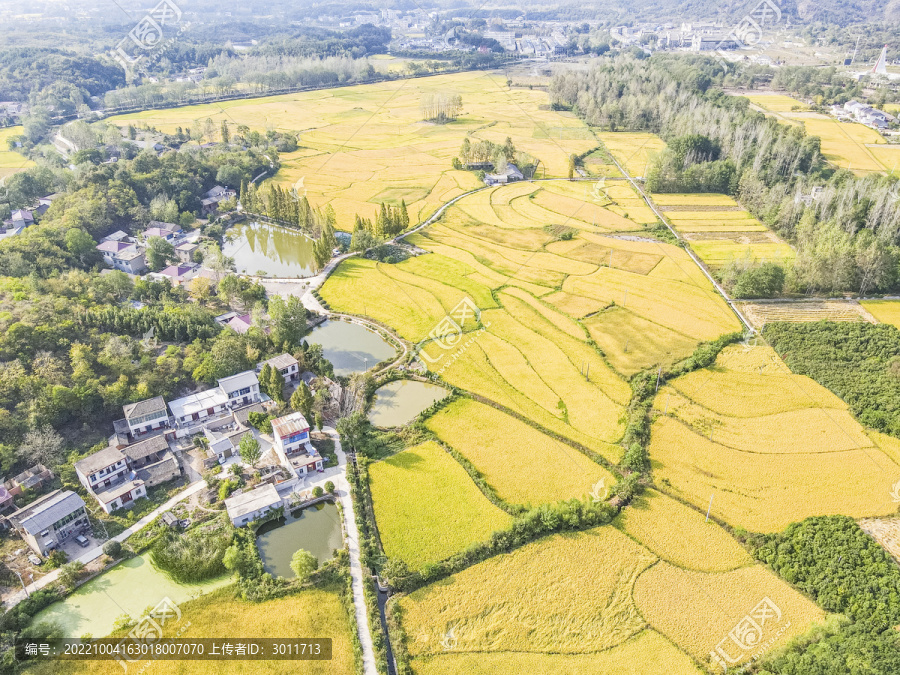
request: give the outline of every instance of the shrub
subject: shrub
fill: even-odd
[[[335,492],[335,486],[333,482],[331,481],[327,481],[324,486],[325,493],[326,492],[332,494]]]
[[[318,568],[318,559],[311,553],[303,549],[299,549],[293,554],[290,565],[293,572],[301,583],[308,581],[313,572]]]
[[[154,566],[164,571],[176,581],[183,583],[194,583],[210,579],[222,574],[227,570],[223,560],[231,538],[223,527],[209,529],[195,528],[182,536],[170,531],[158,540],[151,551],[151,559]]]
[[[324,492],[323,488],[321,486],[317,486],[313,489],[312,493],[313,497],[317,498],[323,496]]]
[[[116,540],[109,540],[102,546],[103,553],[111,558],[116,558],[120,557],[122,550],[122,546],[120,542]]]
[[[50,569],[56,569],[68,562],[68,555],[64,552],[60,550],[54,550],[46,557],[46,566]]]

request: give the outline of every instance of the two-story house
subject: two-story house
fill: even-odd
[[[9,515],[9,521],[31,548],[40,555],[45,555],[65,541],[88,528],[89,524],[84,502],[79,495],[71,491],[55,490]]]
[[[262,362],[257,365],[257,372],[260,372],[264,366],[268,364],[269,366],[278,370],[284,380],[285,384],[290,384],[299,380],[300,375],[298,361],[293,356],[285,353]]]
[[[317,471],[322,471],[324,467],[324,460],[310,442],[310,426],[301,412],[295,412],[271,421],[275,450],[295,469],[297,475],[302,476]]]
[[[139,274],[147,268],[143,249],[133,242],[108,240],[102,242],[96,247],[101,253],[105,262],[111,267],[130,274]]]
[[[169,426],[169,417],[166,403],[162,396],[156,397],[123,406],[124,415],[131,435],[136,438],[145,433],[153,430]]]
[[[219,387],[227,397],[229,408],[234,408],[260,401],[260,395],[259,382],[255,371],[245,371],[235,375],[218,380]]]
[[[168,443],[162,435],[157,435],[121,449],[108,447],[75,463],[76,474],[84,487],[93,495],[108,514],[120,508],[131,506],[136,499],[146,496],[148,488],[180,476],[181,470],[179,463],[169,448]]]

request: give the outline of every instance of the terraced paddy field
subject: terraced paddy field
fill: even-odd
[[[650,451],[656,479],[671,487],[677,495],[705,511],[712,495],[712,514],[732,525],[760,532],[773,532],[809,516],[840,513],[857,517],[878,516],[896,511],[890,495],[891,480],[900,472],[889,442],[866,433],[850,414],[845,404],[811,379],[791,374],[776,353],[767,346],[739,345],[725,348],[712,367],[691,373],[662,386],[653,406],[660,414],[653,424]]]
[[[8,141],[11,137],[19,135],[23,133],[23,126],[16,126],[0,129],[0,180],[18,171],[26,169],[36,165],[33,162],[17,152],[8,149]]]
[[[792,248],[740,206],[737,202],[727,195],[654,194],[653,199],[678,232],[689,242],[691,247],[706,265],[715,270],[727,266],[732,260],[747,257],[759,262],[763,261],[789,263],[795,255]]]
[[[506,555],[495,557],[399,599],[415,673],[441,673],[473,661],[494,665],[498,673],[529,672],[661,672],[660,668],[672,666],[675,672],[697,672],[696,663],[707,663],[709,653],[765,596],[780,608],[781,635],[771,634],[778,646],[824,618],[824,613],[759,563],[716,573],[689,571],[669,564],[612,526],[569,535],[556,535],[539,540]],[[631,654],[638,643],[646,646],[646,658],[655,658],[658,664],[645,671],[634,670],[642,662],[640,658],[613,666],[611,656]],[[528,664],[555,665],[572,671],[523,670]],[[721,542],[701,536],[695,545],[706,552]],[[585,655],[594,655],[596,666],[577,669]],[[684,548],[670,539],[667,551]],[[695,531],[700,528],[693,522],[687,527]]]
[[[647,132],[598,132],[597,136],[620,165],[633,177],[642,177],[646,175],[650,162],[655,154],[661,151],[666,147],[664,141],[654,134]]]
[[[821,148],[823,156],[840,168],[850,169],[860,176],[870,173],[890,171],[892,167],[886,166],[872,151],[869,144],[886,144],[885,139],[875,130],[858,123],[840,122],[828,116],[816,113],[782,113],[786,119],[799,121],[805,126],[807,134],[821,137]]]
[[[438,222],[407,239],[430,253],[392,266],[354,258],[342,263],[320,292],[334,310],[368,315],[391,326],[411,342],[420,342],[424,364],[454,386],[479,394],[617,462],[622,448],[613,445],[624,431],[623,411],[632,394],[624,377],[641,368],[686,357],[698,343],[741,328],[738,321],[683,249],[641,236],[641,226],[594,202],[571,196],[571,187],[515,184],[471,194],[450,207]],[[543,214],[556,214],[558,226],[550,226]],[[529,217],[525,207],[541,208]],[[572,238],[558,237],[560,227]]]
[[[427,563],[440,561],[476,542],[488,539],[492,533],[507,526],[512,518],[484,497],[461,466],[435,442],[427,442],[398,453],[387,459],[371,464],[369,468],[370,486],[380,536],[386,554],[407,564],[413,570]]]
[[[586,126],[574,116],[548,110],[546,91],[507,87],[505,75],[492,72],[470,72],[286,95],[150,111],[115,117],[109,121],[123,125],[140,120],[167,132],[178,126],[190,128],[194,121],[211,118],[217,127],[223,120],[231,125],[243,124],[262,132],[269,128],[299,133],[301,150],[281,157],[282,167],[272,180],[286,188],[297,186],[315,207],[329,204],[335,209],[339,228],[352,230],[355,214],[371,218],[381,201],[396,204],[405,199],[412,223],[425,218],[453,197],[480,186],[476,173],[452,170],[451,162],[467,135],[472,142],[487,140],[502,144],[509,136],[517,148],[539,159],[547,176],[566,176],[569,154],[582,154],[598,144]],[[436,93],[461,95],[465,112],[453,123],[441,125],[423,122],[420,106],[424,97]]]
[[[573,448],[490,406],[468,399],[462,399],[447,406],[425,423],[444,442],[453,447],[472,463],[503,500],[517,504],[537,504],[573,498],[585,498],[601,480],[607,489],[617,481],[614,475]]]
[[[864,321],[875,322],[870,309],[854,301],[809,300],[809,301],[775,302],[742,302],[736,303],[754,328],[761,329],[766,323],[774,321],[805,322],[812,322],[824,320],[833,321]]]

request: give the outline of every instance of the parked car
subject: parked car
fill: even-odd
[[[87,548],[90,544],[89,540],[83,535],[77,535],[74,539],[77,544],[83,548]]]
[[[41,564],[42,562],[41,558],[34,554],[30,554],[28,557],[29,562],[34,565],[36,566]]]

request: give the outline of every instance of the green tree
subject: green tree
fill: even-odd
[[[320,486],[315,486],[312,491],[312,495],[314,498],[318,498],[323,496],[324,495],[324,491],[322,487]]]
[[[286,299],[276,295],[270,298],[268,309],[271,322],[271,337],[274,344],[288,351],[293,351],[298,347],[307,329],[307,322],[308,312],[298,296],[290,296]]]
[[[78,561],[74,561],[64,565],[60,569],[58,579],[63,586],[70,589],[75,586],[84,569],[84,563]]]
[[[260,445],[256,439],[251,433],[247,433],[242,438],[239,445],[239,452],[243,461],[253,467],[258,463],[262,455]]]
[[[306,583],[314,572],[318,569],[318,559],[311,553],[303,549],[298,549],[292,556],[290,564],[292,570],[300,583]]]
[[[324,425],[324,420],[323,416],[321,412],[315,412],[315,425],[316,429],[321,431]]]
[[[221,124],[221,128],[220,132],[222,143],[228,144],[230,140],[230,131],[226,120],[222,120]]]
[[[330,494],[333,494],[335,491],[335,486],[333,482],[331,481],[327,481],[324,486],[325,491]]]
[[[148,237],[145,258],[148,266],[152,271],[156,272],[161,270],[176,259],[174,247],[171,243],[160,237]]]
[[[290,400],[290,404],[293,410],[301,412],[308,421],[312,419],[313,396],[309,388],[305,382],[301,382],[299,386],[291,396]]]

